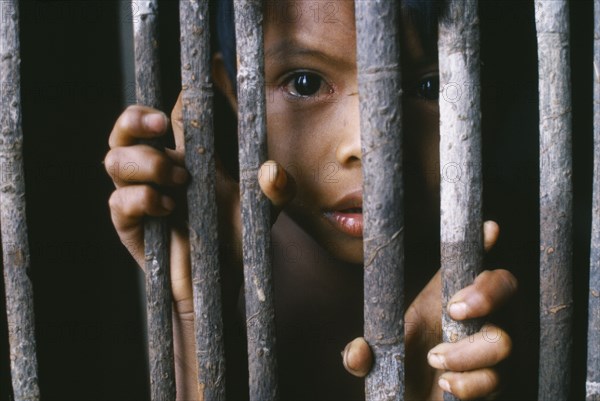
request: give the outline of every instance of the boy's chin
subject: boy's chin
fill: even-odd
[[[326,247],[328,252],[332,255],[333,258],[342,262],[354,265],[361,265],[362,267],[364,261],[363,256],[364,255],[363,250],[362,239],[355,239],[355,240],[343,243],[344,244],[336,244],[335,242],[331,243]]]

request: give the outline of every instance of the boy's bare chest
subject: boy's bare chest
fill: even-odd
[[[362,269],[355,266],[346,266],[334,260],[286,216],[282,215],[273,230],[273,256],[277,333],[277,340],[283,396],[306,398],[339,398],[341,394],[346,399],[362,398],[362,380],[353,377],[344,370],[340,353],[348,342],[361,335],[363,322]]]

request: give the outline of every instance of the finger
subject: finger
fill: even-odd
[[[365,377],[369,372],[373,363],[373,358],[371,350],[369,346],[363,337],[359,337],[348,344],[342,352],[343,364],[346,370],[353,375],[359,377]]]
[[[487,368],[468,372],[456,373],[458,372],[447,372],[441,375],[438,381],[438,385],[445,391],[451,393],[458,398],[462,400],[468,400],[480,398],[490,395],[497,390],[500,382],[498,373],[492,369]]]
[[[171,268],[170,272],[173,300],[175,309],[180,317],[187,320],[193,321],[194,312],[193,305],[193,292],[192,287],[190,253],[189,238],[187,230],[179,229],[174,229],[171,231],[170,264]]]
[[[185,144],[183,124],[183,113],[182,106],[183,108],[182,95],[181,91],[179,95],[171,114],[172,128],[173,130],[176,147],[177,150],[183,150]]]
[[[144,268],[144,261],[143,224],[140,224],[145,215],[157,216],[164,216],[170,214],[175,205],[172,199],[166,196],[160,194],[154,189],[145,185],[124,187],[116,190],[111,195],[109,199],[109,205],[112,221],[121,241],[131,254],[139,265]]]
[[[486,252],[492,249],[498,239],[500,230],[498,224],[493,221],[489,220],[484,222],[483,228],[484,238],[484,249]]]
[[[272,221],[275,221],[276,217],[287,203],[294,197],[296,189],[295,181],[291,175],[277,162],[270,160],[262,164],[259,173],[259,184],[263,192],[269,199],[273,206]]]
[[[451,318],[457,320],[461,320],[479,317],[486,316],[496,310],[515,294],[518,285],[515,277],[508,270],[501,269],[490,271],[484,271],[476,278],[473,284],[464,288],[455,294],[449,301],[447,310]]]
[[[114,191],[109,198],[109,205],[114,226],[118,232],[127,232],[140,226],[140,223],[144,216],[165,216],[170,214],[175,207],[175,203],[170,197],[161,194],[155,189],[147,185],[133,185],[120,188]]]
[[[512,349],[512,342],[509,335],[501,329],[492,325],[485,325],[482,330],[473,335],[462,339],[454,343],[442,343],[431,349],[427,356],[428,363],[434,368],[460,372],[484,368],[493,366],[508,357]]]
[[[188,178],[188,174],[186,170],[177,163],[174,159],[179,157],[176,152],[165,153],[147,145],[134,145],[132,146],[112,148],[106,155],[104,163],[106,169],[117,187],[128,185],[135,183],[154,183],[160,185],[172,186],[181,185],[187,182]]]
[[[177,165],[183,167],[185,167],[185,156],[184,152],[181,151],[168,148],[164,148],[164,151],[171,160]]]
[[[134,105],[128,107],[118,118],[109,137],[109,145],[111,149],[120,146],[128,146],[137,143],[139,139],[158,137],[164,134],[168,126],[168,119],[166,115],[158,110],[139,105]]]

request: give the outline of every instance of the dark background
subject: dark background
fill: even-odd
[[[36,321],[40,386],[44,400],[139,400],[148,398],[140,272],[120,243],[110,222],[107,201],[113,187],[101,163],[108,149],[107,140],[114,121],[133,96],[133,80],[127,72],[127,49],[120,48],[120,36],[127,33],[131,15],[126,11],[130,3],[122,1],[43,1],[21,0],[22,87],[28,219]],[[518,276],[522,292],[506,315],[515,322],[515,352],[529,355],[525,362],[530,373],[508,392],[521,394],[521,399],[534,399],[537,362],[537,187],[537,74],[532,2],[520,1],[481,1],[485,153],[485,216],[499,221],[503,232],[498,248],[489,260],[510,269]],[[575,310],[573,399],[584,399],[587,303],[587,269],[589,253],[592,146],[592,1],[571,1],[572,45],[575,232]],[[167,113],[176,100],[179,83],[177,8],[176,1],[161,2],[164,100]],[[10,379],[6,323],[3,317],[0,321],[0,400],[10,400]],[[6,316],[1,303],[0,316]]]

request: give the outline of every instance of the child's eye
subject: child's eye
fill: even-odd
[[[437,100],[439,97],[439,76],[437,75],[433,75],[425,77],[418,82],[416,90],[418,96],[429,100]]]
[[[309,72],[296,72],[285,82],[284,89],[291,95],[297,97],[309,97],[314,96],[319,93],[325,84],[323,79],[318,74]]]

